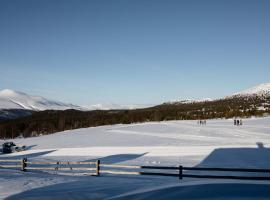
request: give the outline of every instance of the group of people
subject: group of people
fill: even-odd
[[[206,120],[199,120],[197,123],[200,125],[206,125]]]
[[[239,126],[243,125],[242,119],[234,119],[234,124],[235,126]]]
[[[243,123],[242,119],[234,119],[234,124],[235,126],[239,126],[243,125]],[[197,124],[202,125],[206,125],[206,120],[199,120],[198,119]]]
[[[243,125],[243,123],[242,119],[234,119],[234,124],[235,126],[239,126]],[[206,125],[206,120],[199,120],[198,119],[197,124],[202,125]]]

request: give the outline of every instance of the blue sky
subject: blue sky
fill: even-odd
[[[74,0],[0,0],[0,89],[8,88],[73,103],[85,105],[99,103],[138,104],[154,104],[174,99],[197,98],[209,97],[213,98],[227,95],[260,83],[270,82],[270,1],[256,0],[214,0],[210,1],[190,0],[183,1],[179,0],[98,0],[94,1]]]

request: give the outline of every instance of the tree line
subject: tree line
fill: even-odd
[[[105,125],[122,124],[127,124],[152,121],[181,120],[193,120],[204,119],[223,118],[244,117],[270,115],[270,97],[238,97],[205,102],[183,103],[175,103],[171,104],[167,103],[149,108],[129,110],[101,110],[89,111],[67,110],[62,111],[50,110],[35,112],[31,115],[12,120],[0,121],[0,138],[30,137],[54,133],[55,132],[80,128],[93,127]]]

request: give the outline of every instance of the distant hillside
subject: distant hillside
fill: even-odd
[[[150,107],[150,105],[143,105],[139,104],[129,105],[107,104],[98,104],[86,106],[79,106],[72,104],[65,103],[58,101],[54,100],[50,100],[46,98],[39,96],[35,96],[31,95],[21,92],[8,89],[0,90],[0,121],[18,118],[32,114],[34,111],[55,110],[66,110],[71,109],[84,111],[97,110],[125,109],[132,109]]]
[[[82,108],[78,106],[71,104],[64,103],[59,101],[51,100],[38,96],[34,96],[26,94],[26,93],[15,91],[9,89],[5,89],[0,91],[0,110],[5,109],[5,110],[12,109],[31,110],[35,111],[52,110],[57,110],[76,109],[81,110]]]
[[[35,112],[31,115],[16,119],[4,121],[0,122],[0,137],[5,138],[16,137],[22,134],[24,137],[35,136],[42,134],[48,134],[60,131],[79,128],[122,123],[125,124],[131,123],[153,121],[176,120],[204,119],[221,118],[245,117],[256,116],[265,116],[270,114],[270,96],[268,92],[268,84],[264,84],[253,88],[252,90],[246,90],[250,92],[242,92],[221,99],[215,100],[183,102],[171,102],[149,108],[129,110],[102,110],[90,111],[68,110],[48,110],[37,112]]]
[[[261,97],[265,97],[270,96],[270,83],[264,83],[248,89],[237,93],[232,95],[232,96],[228,98],[241,97],[250,97],[254,96]]]
[[[11,119],[14,119],[30,115],[35,111],[52,110],[57,110],[76,109],[80,110],[84,109],[80,107],[72,104],[69,104],[53,100],[49,100],[45,98],[38,96],[34,96],[26,94],[26,93],[15,91],[9,89],[5,89],[0,91],[0,121]]]
[[[3,121],[9,119],[14,119],[23,117],[31,115],[35,112],[31,110],[19,109],[1,109],[0,112],[0,121]]]

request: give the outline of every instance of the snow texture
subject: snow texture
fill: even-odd
[[[181,121],[155,122],[138,124],[105,126],[65,131],[50,135],[30,138],[19,138],[12,141],[20,145],[28,145],[28,151],[10,154],[0,155],[0,159],[17,159],[27,156],[29,160],[50,161],[88,161],[100,159],[101,163],[131,165],[179,166],[222,167],[265,168],[270,168],[270,125],[270,118],[254,118],[243,120],[244,126],[233,126],[233,120],[208,120],[206,126],[199,126],[196,121]],[[92,177],[84,173],[83,175],[72,172],[21,172],[17,170],[6,170],[0,169],[0,198],[15,199],[123,199],[270,199],[270,186],[268,181],[262,181],[204,180],[186,178],[179,180],[174,177],[168,177],[109,175],[104,174],[100,177]],[[223,175],[245,175],[238,172],[224,172]],[[206,172],[191,172],[198,174]],[[217,172],[208,172],[212,175]],[[270,174],[263,174],[269,177]],[[4,142],[0,140],[0,144]]]

